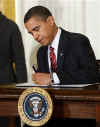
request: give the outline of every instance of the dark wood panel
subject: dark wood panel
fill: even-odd
[[[91,118],[95,119],[96,117],[96,104],[92,103],[82,102],[76,102],[78,101],[74,102],[68,101],[69,102],[63,101],[64,102],[58,101],[55,103],[54,111],[54,115],[57,117],[73,118]]]
[[[52,98],[54,105],[53,116],[57,117],[72,118],[91,118],[96,119],[96,120],[99,126],[100,120],[100,84],[97,85],[94,85],[90,87],[82,88],[69,88],[59,89],[49,88],[45,88],[49,93]],[[0,85],[0,116],[14,116],[12,117],[18,116],[18,108],[17,110],[18,101],[19,97],[25,89],[19,88],[17,88],[14,86],[10,88],[8,87],[1,87]]]
[[[18,106],[18,101],[16,100],[2,100],[4,101],[0,100],[0,116],[18,116],[19,114],[18,113],[18,109],[17,104]]]

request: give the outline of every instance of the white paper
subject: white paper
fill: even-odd
[[[16,84],[16,87],[33,87],[34,85],[35,87],[56,87],[57,88],[58,87],[59,88],[60,87],[60,88],[63,88],[64,87],[64,88],[70,88],[70,87],[73,87],[73,88],[82,88],[82,87],[86,87],[87,86],[99,84],[98,83],[95,83],[95,84],[71,84],[71,85],[62,85],[62,84],[61,85],[60,84],[56,85],[56,84],[53,84],[48,86],[46,85],[38,85],[38,84],[34,84],[34,83],[19,83],[19,84]],[[100,83],[99,83],[100,84]]]
[[[15,85],[17,86],[15,87],[29,87],[38,86],[36,87],[44,86],[48,86],[46,85],[40,85],[33,83],[19,83]]]

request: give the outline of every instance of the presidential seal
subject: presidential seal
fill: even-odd
[[[34,126],[41,126],[45,124],[50,118],[52,114],[53,110],[53,105],[52,100],[50,96],[47,91],[42,88],[36,87],[31,87],[33,88],[29,88],[24,91],[19,98],[18,105],[18,111],[21,118],[27,125]]]

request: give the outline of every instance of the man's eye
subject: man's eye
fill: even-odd
[[[41,26],[36,26],[35,29],[35,31],[39,31],[40,27]]]

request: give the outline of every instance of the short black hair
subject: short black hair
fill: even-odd
[[[50,16],[52,16],[51,12],[49,11],[50,10],[45,7],[41,6],[35,6],[30,9],[28,11],[25,15],[24,18],[24,23],[25,23],[32,17],[38,16],[39,17],[44,20],[45,20]]]

